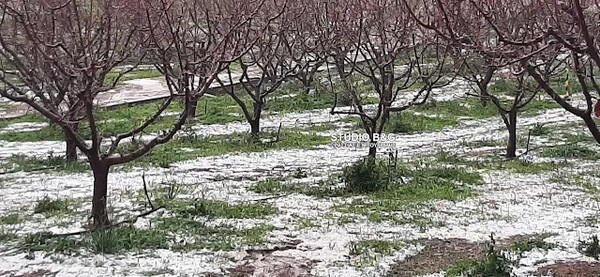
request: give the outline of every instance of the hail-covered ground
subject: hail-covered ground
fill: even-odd
[[[109,211],[114,223],[151,209],[142,188],[144,179],[155,206],[165,205],[164,209],[137,219],[123,239],[119,232],[54,238],[46,238],[41,232],[60,234],[85,230],[89,222],[93,178],[91,172],[44,170],[17,171],[7,167],[0,176],[0,276],[150,276],[402,276],[402,262],[428,249],[426,245],[434,239],[449,241],[463,239],[472,243],[488,242],[491,234],[498,241],[524,236],[543,236],[543,246],[519,251],[506,248],[512,262],[511,272],[517,276],[540,276],[539,269],[550,265],[576,261],[591,262],[595,260],[583,254],[580,245],[598,232],[598,159],[600,152],[579,119],[560,108],[548,108],[524,114],[519,119],[519,157],[516,162],[501,158],[508,135],[499,116],[480,118],[460,117],[458,124],[430,131],[395,134],[393,144],[379,151],[379,157],[416,171],[426,168],[457,168],[482,177],[478,182],[457,184],[463,192],[451,192],[436,199],[421,195],[422,201],[397,201],[395,209],[389,207],[389,198],[370,195],[334,193],[344,183],[337,177],[342,170],[365,156],[368,149],[330,143],[301,148],[265,149],[206,156],[176,162],[165,168],[137,164],[115,169],[109,174]],[[328,138],[348,132],[360,132],[345,115],[330,115],[329,108],[290,113],[270,114],[262,122],[263,128],[295,130]],[[14,157],[44,158],[51,152],[59,156],[64,146],[61,141],[9,142],[0,140],[0,164],[9,164]],[[195,124],[189,129],[202,136],[226,136],[250,131],[245,121],[219,124]],[[432,98],[440,103],[463,97],[466,89],[461,82],[435,92]],[[47,125],[37,122],[19,122],[0,129],[0,133],[37,132]],[[450,268],[412,268],[414,275],[443,276]],[[431,118],[444,117],[431,109],[422,113]],[[463,109],[475,109],[466,104]]]

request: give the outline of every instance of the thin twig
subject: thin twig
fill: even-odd
[[[153,208],[154,210],[154,206],[149,196],[147,187],[147,183],[145,177],[145,172],[143,172],[142,175],[143,186],[145,195],[148,202],[152,210]]]

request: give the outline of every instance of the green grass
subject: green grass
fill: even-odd
[[[367,266],[373,266],[378,257],[385,256],[390,256],[403,247],[404,243],[400,242],[377,240],[364,240],[358,241],[351,242],[349,246],[350,250],[349,255],[359,259],[354,265],[360,268]]]
[[[168,206],[169,209],[184,217],[207,216],[221,218],[262,218],[279,213],[278,209],[271,204],[267,203],[235,204],[231,204],[226,202],[206,199],[192,201],[180,200],[172,201]]]
[[[158,219],[151,229],[141,229],[130,226],[125,226],[107,230],[92,232],[79,237],[50,237],[48,233],[38,233],[29,235],[23,238],[22,249],[29,251],[40,251],[62,253],[78,253],[83,249],[97,253],[113,254],[134,251],[162,249],[169,249],[179,251],[202,250],[202,249],[227,251],[238,249],[244,246],[250,246],[263,244],[268,233],[274,229],[270,226],[262,225],[248,229],[240,229],[228,226],[208,227],[201,222],[186,218],[167,217]],[[10,240],[14,240],[15,236],[10,236]],[[179,239],[186,236],[186,240]]]
[[[12,225],[17,224],[24,222],[24,217],[20,215],[17,213],[12,213],[4,216],[0,216],[0,224]]]
[[[8,119],[4,119],[0,118],[0,129],[6,128],[7,127],[12,124],[19,123],[32,122],[37,123],[48,122],[48,120],[42,116],[37,114],[33,114],[31,115],[26,115],[19,117]]]
[[[544,239],[548,236],[541,236],[543,237],[539,237],[529,238],[524,240],[518,241],[513,244],[511,248],[516,251],[522,252],[526,252],[530,251],[534,249],[538,249],[547,250],[555,248],[557,245],[553,243],[549,243],[544,241]]]
[[[401,165],[397,168],[388,168],[384,161],[377,160],[375,168],[376,172],[367,174],[362,170],[354,170],[353,174],[347,173],[344,178],[334,175],[328,179],[314,184],[287,183],[280,179],[269,179],[258,182],[249,188],[250,191],[267,194],[284,194],[299,193],[320,198],[327,197],[349,197],[363,195],[367,196],[355,200],[348,204],[344,204],[336,207],[336,211],[348,214],[357,214],[366,216],[371,221],[378,222],[390,220],[400,224],[412,223],[429,225],[435,223],[429,219],[421,216],[414,216],[402,217],[397,214],[412,205],[434,200],[446,200],[457,201],[475,195],[469,186],[478,185],[483,182],[479,174],[460,168],[440,168],[429,166],[414,168]],[[372,184],[379,182],[385,182],[383,186],[378,185],[373,189],[355,189],[347,185],[339,185],[345,180],[350,180],[357,183]],[[353,167],[352,165],[344,169],[347,171]]]
[[[10,232],[1,227],[0,228],[0,243],[2,243],[17,240],[18,238],[19,237],[12,232]]]
[[[36,233],[25,237],[23,247],[29,251],[40,251],[64,253],[72,253],[77,252],[83,248],[96,253],[101,253],[112,254],[124,251],[151,249],[168,249],[169,245],[169,238],[166,232],[160,230],[148,229],[150,230],[139,229],[129,226],[93,232],[85,235],[78,239],[71,237],[60,237],[50,238],[48,233]]]
[[[45,158],[31,157],[20,155],[15,155],[9,158],[7,162],[0,165],[0,167],[5,171],[21,171],[28,172],[43,169],[47,171],[58,172],[75,173],[86,172],[90,170],[89,165],[85,162],[72,162],[68,161],[63,157],[55,156],[51,154]]]
[[[530,130],[530,134],[533,136],[541,136],[550,134],[552,131],[553,130],[549,127],[545,126],[541,124],[537,124]]]
[[[319,227],[321,226],[317,224],[312,220],[308,218],[302,218],[304,219],[300,219],[297,224],[298,224],[298,229],[302,230],[303,229],[307,229],[312,228]]]
[[[70,210],[70,201],[66,199],[50,199],[49,197],[45,197],[42,199],[38,200],[34,208],[34,213],[40,213],[48,216],[46,217],[60,215],[58,214],[69,212]]]
[[[544,162],[534,163],[526,160],[518,159],[502,159],[498,157],[493,157],[486,160],[469,160],[465,158],[450,154],[442,151],[436,154],[434,157],[438,162],[453,166],[465,166],[476,169],[489,170],[504,170],[515,173],[532,174],[538,174],[543,172],[552,171],[572,165],[569,163],[564,161],[558,162]]]
[[[401,113],[396,113],[391,116],[386,126],[386,131],[393,133],[416,133],[438,131],[444,128],[458,125],[458,120],[452,117],[436,116],[432,117],[423,115],[418,115],[411,112],[403,112]]]
[[[365,254],[371,252],[377,253],[386,256],[390,256],[396,251],[400,249],[405,245],[401,242],[397,242],[378,240],[364,240],[362,241],[357,241],[351,242],[350,247],[350,255],[353,256]]]
[[[274,229],[272,226],[265,225],[261,225],[248,229],[240,229],[229,226],[208,226],[203,222],[190,219],[183,217],[173,217],[169,218],[161,218],[156,225],[156,229],[178,234],[187,238],[186,240],[179,241],[175,243],[171,249],[180,251],[201,250],[205,249],[209,250],[213,250],[229,251],[237,249],[245,245],[250,246],[260,245],[265,243],[266,235]]]
[[[514,263],[506,255],[496,248],[495,242],[492,236],[492,240],[488,245],[487,251],[483,257],[479,259],[471,259],[460,261],[446,271],[446,276],[451,277],[463,276],[474,277],[482,276],[491,277],[510,277]]]
[[[414,111],[426,113],[427,114],[438,115],[448,119],[455,119],[459,117],[467,117],[475,119],[481,119],[498,116],[498,112],[496,107],[490,104],[484,107],[478,99],[474,98],[464,98],[448,101],[437,101],[433,100],[428,102],[423,105],[415,107]]]
[[[591,160],[596,160],[600,159],[600,153],[587,147],[575,144],[566,144],[544,149],[541,153],[543,157],[558,158],[576,159]]]
[[[164,77],[157,69],[137,69],[130,72],[122,76],[119,80],[118,85],[122,85],[126,81],[130,80],[141,79],[153,78]],[[113,83],[118,76],[120,72],[114,71],[108,73],[105,80],[105,84],[109,85]]]
[[[254,140],[247,134],[240,134],[224,135],[201,138],[192,138],[184,137],[175,139],[164,145],[159,146],[154,149],[151,154],[145,156],[137,160],[134,164],[139,165],[151,165],[163,167],[169,167],[171,164],[179,161],[188,160],[200,157],[213,156],[234,153],[241,153],[260,152],[270,150],[297,149],[308,149],[331,142],[331,138],[308,134],[304,134],[297,132],[282,131],[280,135],[280,140],[272,143],[258,142]],[[262,138],[274,138],[276,134],[270,133],[261,133]]]

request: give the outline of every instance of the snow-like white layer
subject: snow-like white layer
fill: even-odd
[[[409,240],[424,238],[463,238],[475,241],[485,241],[492,232],[500,239],[519,234],[557,233],[547,241],[556,243],[561,247],[553,250],[528,252],[514,273],[518,276],[528,276],[537,267],[563,260],[589,260],[574,250],[579,240],[598,232],[598,228],[585,225],[585,217],[598,215],[598,203],[580,189],[550,182],[551,173],[528,175],[500,171],[482,174],[486,184],[475,188],[479,196],[461,202],[435,201],[416,213],[444,223],[442,227],[429,226],[425,229],[410,225],[395,225],[387,222],[375,223],[359,217],[356,222],[338,226],[336,218],[331,219],[327,214],[338,215],[332,208],[351,199],[321,199],[295,194],[269,200],[282,212],[266,220],[216,220],[213,224],[228,223],[250,227],[265,223],[276,227],[267,240],[275,244],[291,236],[302,241],[296,249],[276,252],[280,255],[317,261],[312,273],[318,276],[381,276],[394,261],[416,253],[421,246],[408,245],[390,257],[384,257],[375,262],[375,266],[358,269],[352,266],[355,260],[348,257],[350,242],[364,239]],[[182,184],[196,184],[192,195],[237,203],[265,197],[248,191],[247,187],[264,178],[289,175],[299,168],[307,171],[313,179],[326,176],[365,155],[366,149],[337,148],[327,144],[316,149],[270,151],[259,153],[232,154],[194,159],[178,163],[169,169],[150,168],[145,174],[150,185],[173,180]],[[62,276],[146,275],[150,270],[161,270],[175,276],[199,274],[203,272],[221,272],[242,262],[233,258],[239,253],[174,252],[165,250],[107,255],[60,256],[45,257],[39,252],[33,260],[24,259],[25,253],[0,250],[0,268],[19,274],[42,269],[57,271]],[[90,206],[86,200],[91,198],[91,174],[77,174],[13,173],[1,177],[7,179],[0,188],[0,216],[15,210],[30,214],[37,200],[46,196],[53,198],[83,198],[82,203],[78,210],[83,214],[65,219],[47,219],[38,216],[17,227],[19,235],[41,231],[64,232],[80,230]],[[442,150],[459,153],[473,150],[460,144],[464,141],[497,140],[506,137],[501,120],[493,119],[462,122],[460,126],[426,134],[399,135],[395,149],[405,159]],[[137,208],[131,199],[121,195],[141,189],[141,169],[128,172],[115,172],[110,174],[110,205],[119,215]],[[524,133],[537,123],[558,124],[577,122],[581,119],[557,108],[532,117],[520,117],[518,129]],[[265,119],[264,126],[278,126],[280,121],[285,127],[294,127],[295,122],[324,122],[333,121],[325,111],[311,111],[310,120],[304,113],[291,114]],[[44,154],[50,149],[59,152],[62,147],[60,142],[37,143],[0,144],[0,159],[6,158],[4,152]],[[245,131],[237,122],[209,127],[196,127],[204,133],[213,134],[224,128],[223,134]],[[320,227],[305,229],[296,228],[298,217],[310,219]],[[562,171],[598,170],[598,165],[580,163]],[[548,142],[533,137],[532,146],[538,146]],[[67,227],[57,227],[57,222],[72,221]],[[136,224],[142,228],[148,222],[142,220]]]

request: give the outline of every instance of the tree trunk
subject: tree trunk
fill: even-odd
[[[369,148],[369,152],[368,157],[373,158],[377,157],[376,156],[377,150],[376,146],[370,146]],[[372,143],[374,143],[373,141]]]
[[[78,159],[77,152],[77,147],[73,139],[68,136],[66,136],[66,154],[65,152],[66,160],[72,162],[78,161],[76,160]]]
[[[250,120],[249,123],[251,127],[251,136],[255,138],[257,138],[259,137],[260,129],[260,117],[257,117],[257,118]]]
[[[509,133],[509,137],[506,152],[506,157],[509,158],[515,158],[516,156],[517,142],[517,135],[516,131],[517,121],[517,111],[511,111],[508,113],[508,117],[509,115],[507,127]]]
[[[108,180],[109,166],[105,165],[101,163],[91,163],[91,165],[94,177],[94,187],[92,203],[92,215],[95,228],[108,225],[109,223],[106,206],[107,202],[107,194]]]
[[[190,102],[190,109],[188,111],[188,117],[192,118],[195,117],[196,117],[197,113],[198,99],[191,99]]]
[[[253,118],[249,120],[248,120],[251,126],[251,135],[254,139],[258,139],[259,138],[260,128],[260,120],[263,106],[263,102],[254,102],[253,105]]]
[[[592,135],[597,142],[600,143],[600,131],[597,124],[591,116],[592,115],[586,115],[582,117],[586,125],[592,134]]]

